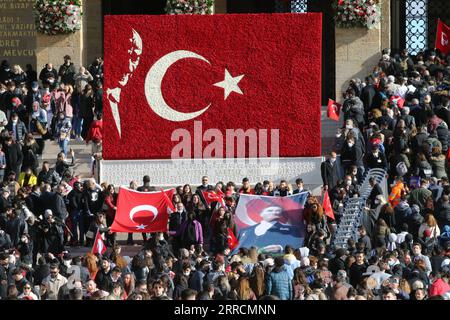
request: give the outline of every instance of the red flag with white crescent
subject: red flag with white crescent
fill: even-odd
[[[405,101],[404,99],[399,96],[391,96],[390,101],[391,102],[395,104],[398,108],[402,109],[404,105]]]
[[[321,99],[322,13],[289,14],[274,14],[176,15],[108,15],[104,17],[104,122],[103,156],[105,160],[143,159],[204,158],[222,158],[214,146],[225,139],[230,130],[255,130],[260,135],[267,131],[266,151],[258,151],[258,157],[276,156],[285,157],[321,156]],[[245,142],[245,157],[253,157],[249,142]],[[227,158],[238,157],[235,142],[233,155]],[[269,147],[278,144],[278,154]]]
[[[97,233],[94,242],[92,250],[93,255],[94,254],[99,254],[104,255],[104,254],[107,250],[106,246],[103,240],[99,231],[97,229]]]
[[[228,245],[231,251],[233,251],[239,244],[239,243],[232,230],[233,229],[228,228]]]
[[[449,42],[450,36],[450,27],[445,24],[439,19],[438,22],[436,37],[435,47],[440,50],[440,51],[446,55],[450,52],[450,40]]]
[[[165,232],[169,229],[167,225],[170,213],[175,210],[171,199],[174,193],[174,189],[164,191],[150,192],[142,192],[120,187],[117,204],[117,209],[114,221],[111,227],[111,231],[116,232]]]
[[[335,101],[331,99],[329,99],[328,101],[327,112],[327,117],[335,121],[339,121],[340,111],[342,106],[338,103]]]
[[[202,194],[204,198],[208,205],[212,205],[210,204],[214,202],[218,202],[223,206],[225,206],[224,198],[224,194],[219,194],[214,191],[202,191]]]

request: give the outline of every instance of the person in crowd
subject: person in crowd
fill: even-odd
[[[65,55],[64,58],[64,62],[60,67],[58,73],[59,78],[60,76],[60,82],[65,84],[66,85],[72,85],[72,87],[75,83],[75,79],[74,77],[76,72],[75,67],[75,66],[72,61],[71,63],[71,58],[69,55]]]
[[[47,63],[41,71],[39,75],[39,80],[41,80],[43,86],[49,88],[53,89],[56,85],[58,80],[58,73],[56,69],[54,68],[52,63]]]

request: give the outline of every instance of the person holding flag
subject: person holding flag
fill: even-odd
[[[107,249],[107,248],[103,240],[99,230],[98,229],[96,235],[91,252],[92,254],[97,255],[103,256],[106,253]]]

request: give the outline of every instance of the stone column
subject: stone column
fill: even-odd
[[[383,0],[381,4],[381,16],[382,14],[381,23],[381,42],[382,48],[390,48],[391,46],[391,0]]]
[[[364,79],[378,63],[381,55],[382,45],[382,29],[353,28],[335,28],[336,42],[336,98],[338,102],[343,102],[342,93],[346,88],[350,79],[357,78]]]
[[[74,33],[54,35],[48,35],[38,32],[36,36],[36,47],[37,69],[38,74],[47,62],[53,63],[54,67],[58,70],[60,65],[64,63],[64,59],[63,58],[66,54],[70,56],[77,70],[81,64],[85,63],[83,60],[83,32],[84,26],[82,22],[81,29]],[[85,10],[84,5],[82,5],[82,10]],[[84,4],[87,1],[83,1]]]
[[[87,66],[93,62],[94,58],[98,56],[101,57],[103,56],[103,39],[102,10],[102,6],[101,1],[84,1],[83,13],[83,48],[84,46],[82,61]]]

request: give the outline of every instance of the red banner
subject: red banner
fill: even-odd
[[[335,220],[334,212],[332,207],[328,192],[329,191],[324,191],[323,199],[323,203],[322,205],[325,215],[332,219],[333,220]]]
[[[446,55],[450,52],[450,40],[449,42],[450,36],[450,28],[439,19],[438,18],[438,23],[436,37],[436,41],[435,45],[436,49],[438,49],[443,53]]]
[[[225,204],[225,203],[223,198],[224,194],[219,194],[214,191],[202,191],[202,193],[203,197],[208,205],[211,205],[211,203],[215,202],[219,202],[223,207]]]
[[[171,199],[176,189],[171,189],[164,192],[140,192],[120,187],[117,204],[117,209],[114,221],[111,227],[111,231],[116,232],[166,232],[168,227],[167,225],[170,213],[175,210],[172,203],[169,199]]]
[[[104,254],[107,250],[106,246],[101,236],[99,231],[97,231],[97,232],[91,252],[96,255],[97,254],[104,255]]]
[[[322,18],[320,13],[308,14],[257,14],[128,16],[105,16],[104,21],[105,82],[104,87],[105,114],[104,143],[103,155],[105,159],[169,159],[175,156],[187,158],[236,157],[236,149],[240,143],[235,139],[234,146],[222,154],[210,153],[213,142],[225,147],[237,130],[248,133],[245,154],[249,157],[250,136],[258,139],[258,157],[273,156],[270,149],[279,139],[279,156],[289,157],[306,156],[321,156],[321,73]],[[267,144],[267,154],[261,152]],[[215,137],[219,141],[212,141],[211,136]]]
[[[341,106],[342,105],[338,103],[331,99],[329,99],[328,101],[327,112],[327,117],[335,121],[339,121]]]

